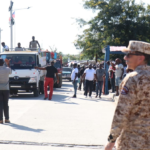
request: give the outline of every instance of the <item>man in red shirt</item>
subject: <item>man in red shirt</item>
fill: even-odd
[[[48,98],[47,91],[47,87],[49,84],[50,89],[49,100],[53,99],[52,98],[53,92],[54,78],[54,74],[56,74],[57,79],[57,83],[59,83],[58,72],[56,68],[54,66],[54,62],[51,62],[51,66],[43,67],[45,68],[39,67],[35,67],[35,69],[43,70],[47,70],[47,72],[44,83],[44,90],[45,96],[44,100],[46,100]]]

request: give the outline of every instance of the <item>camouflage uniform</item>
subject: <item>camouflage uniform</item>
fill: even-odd
[[[145,65],[141,66],[138,66],[134,71],[134,72],[128,74],[122,82],[120,86],[120,94],[118,103],[116,109],[110,133],[109,140],[111,142],[115,142],[117,138],[117,150],[150,150],[150,67]]]

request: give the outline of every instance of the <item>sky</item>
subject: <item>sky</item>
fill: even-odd
[[[91,10],[85,10],[83,7],[83,0],[13,0],[14,4],[13,6],[13,10],[17,9],[21,9],[23,10],[15,10],[15,24],[13,27],[13,47],[15,48],[20,41],[22,47],[29,48],[29,43],[32,39],[32,36],[35,36],[35,39],[38,40],[42,48],[50,50],[49,46],[55,47],[60,51],[65,54],[77,54],[81,51],[76,49],[73,43],[77,38],[78,34],[82,33],[82,29],[77,25],[75,18],[82,18],[86,20],[91,19],[94,15]],[[1,33],[1,42],[5,42],[10,48],[10,32],[9,21],[10,13],[8,9],[10,5],[10,0],[0,0],[0,27],[3,31]],[[150,1],[146,0],[143,0],[144,3],[150,4]],[[32,7],[29,9],[23,9],[22,8]],[[140,0],[136,0],[136,2],[140,2]]]

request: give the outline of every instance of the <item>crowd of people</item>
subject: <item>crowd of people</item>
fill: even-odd
[[[109,72],[109,81],[111,84],[112,93],[116,91],[116,95],[120,94],[119,95],[118,103],[117,104],[108,138],[108,142],[104,150],[112,150],[116,142],[117,150],[149,150],[150,148],[150,111],[150,91],[149,93],[150,85],[150,66],[148,66],[150,59],[150,43],[139,41],[130,41],[128,47],[122,51],[125,52],[124,60],[126,60],[127,68],[118,57],[115,61],[104,62],[108,65],[108,70],[105,70],[102,63],[97,66],[92,66],[90,63],[88,67],[81,67],[74,64],[71,76],[72,81],[74,89],[74,93],[73,98],[77,98],[77,87],[78,87],[80,91],[83,83],[85,98],[89,94],[90,99],[92,95],[92,90],[95,90],[94,87],[96,87],[96,98],[99,96],[99,98],[101,97],[103,82],[105,81],[105,77]],[[8,67],[4,67],[4,60],[0,58],[0,124],[4,123],[3,118],[3,112],[5,117],[5,123],[10,123],[9,116],[9,108],[8,104],[9,96],[9,75],[12,72],[10,66],[10,60],[5,59],[5,63],[6,63]],[[53,82],[54,74],[57,75],[57,71],[54,67],[52,61],[51,65],[44,68],[38,67],[34,67],[41,70],[47,70],[47,74],[45,80],[45,86],[48,85],[51,87],[50,82]],[[48,99],[47,91],[46,86],[45,88],[45,99]],[[50,101],[52,97],[52,93],[49,94],[49,99]],[[59,80],[57,77],[57,83]],[[120,86],[120,90],[118,90]],[[78,86],[79,82],[79,88]]]
[[[83,65],[81,66],[75,63],[73,66],[73,70],[71,75],[71,79],[73,83],[74,91],[73,99],[77,97],[77,89],[80,90],[82,89],[82,84],[83,86],[83,88],[85,97],[87,97],[87,93],[89,92],[89,97],[92,98],[92,91],[95,91],[96,93],[95,99],[96,98],[101,98],[102,90],[102,88],[104,92],[104,88],[106,77],[106,73],[110,74],[109,75],[108,82],[108,88],[112,90],[110,92],[114,93],[115,91],[117,97],[119,94],[119,86],[121,82],[126,75],[128,73],[132,71],[131,69],[127,69],[127,67],[125,63],[122,63],[122,61],[120,58],[116,58],[116,60],[115,61],[111,60],[106,62],[106,65],[108,65],[108,70],[104,69],[104,62],[99,63],[95,64],[94,65],[90,64],[87,66]]]

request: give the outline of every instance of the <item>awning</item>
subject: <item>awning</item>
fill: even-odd
[[[121,52],[124,48],[125,50],[126,46],[110,46],[110,53],[112,52],[116,53],[114,52]],[[105,47],[102,51],[104,54],[106,50],[105,51]]]

